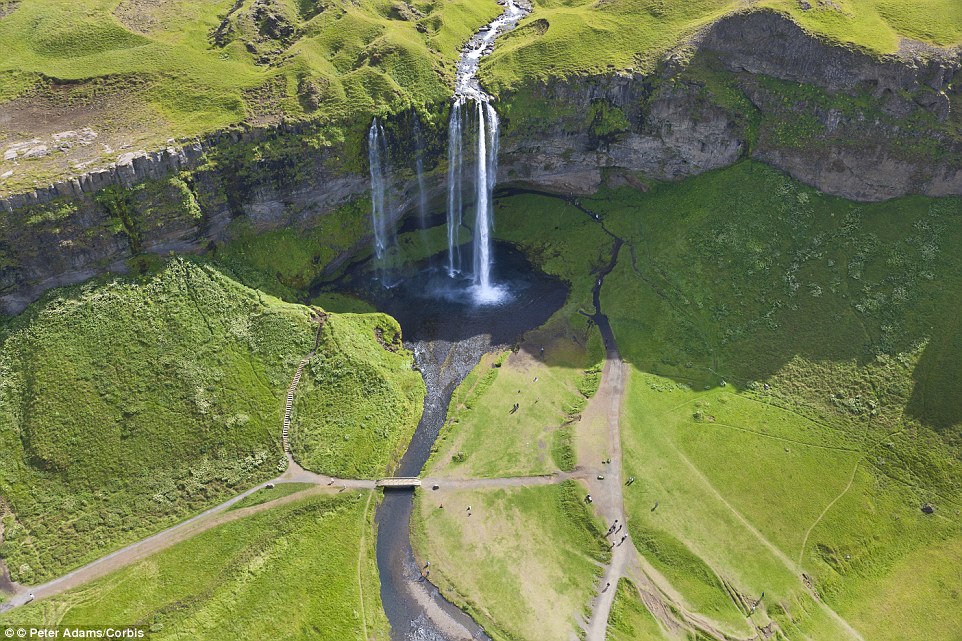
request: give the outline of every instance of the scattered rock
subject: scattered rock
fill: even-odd
[[[27,149],[24,153],[24,158],[38,158],[47,156],[50,152],[48,146],[44,145],[38,145]]]
[[[3,158],[8,161],[16,159],[18,154],[16,149],[12,148],[6,151]]]
[[[935,507],[928,503],[925,503],[921,508],[922,512],[929,515],[934,513],[935,511]]]

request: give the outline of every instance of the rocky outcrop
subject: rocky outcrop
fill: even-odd
[[[502,167],[511,168],[508,178],[551,189],[589,192],[598,188],[606,169],[620,169],[670,181],[751,157],[773,165],[828,193],[862,201],[881,200],[912,193],[940,196],[962,194],[962,119],[952,104],[962,105],[961,89],[952,79],[962,79],[962,53],[918,48],[913,56],[877,56],[815,38],[783,15],[768,10],[736,14],[713,24],[692,41],[690,50],[675,53],[651,76],[610,76],[532,84],[505,96],[508,134],[502,148]],[[592,104],[622,113],[626,125],[612,134],[592,120]],[[531,112],[543,115],[534,123],[523,117]]]
[[[775,166],[828,193],[868,202],[913,193],[937,196],[962,194],[962,118],[955,108],[962,106],[960,53],[919,49],[913,55],[880,57],[816,39],[779,13],[760,11],[732,15],[708,27],[690,45],[670,55],[653,75],[610,75],[532,83],[497,97],[503,123],[499,181],[563,193],[590,193],[611,179],[638,185],[648,178],[675,180],[752,157]],[[367,195],[369,188],[363,140],[367,122],[348,125],[348,140],[318,150],[318,132],[310,126],[234,133],[155,152],[127,154],[114,165],[33,192],[0,199],[5,215],[0,225],[0,310],[13,314],[49,287],[80,281],[109,269],[127,269],[130,259],[141,252],[198,251],[225,237],[232,219],[243,216],[262,229],[318,223],[330,210]],[[413,203],[417,187],[410,169],[411,118],[403,114],[386,121],[395,170],[397,216]],[[424,129],[429,187],[437,194],[443,188],[446,133],[444,113]]]
[[[947,94],[953,77],[960,69],[960,53],[931,48],[918,47],[914,56],[910,54],[878,57],[851,47],[825,41],[809,34],[793,21],[779,13],[767,11],[753,11],[734,15],[718,21],[702,32],[693,44],[700,53],[713,53],[729,72],[767,76],[817,86],[835,92],[852,92],[863,88],[880,98],[896,94],[910,94],[920,100],[920,104],[943,120],[948,117],[950,106]]]
[[[673,180],[732,164],[747,153],[745,141],[736,123],[725,110],[700,98],[701,87],[683,83],[667,91],[656,92],[645,78],[617,76],[596,78],[576,83],[554,82],[530,88],[506,100],[524,102],[526,112],[534,105],[545,112],[558,114],[557,118],[548,120],[542,129],[516,119],[510,106],[506,110],[506,126],[501,148],[501,181],[521,183],[552,191],[590,193],[597,190],[607,169],[625,170],[660,179]],[[608,119],[619,120],[605,125],[592,115],[592,105],[605,105]],[[567,116],[573,106],[575,115]]]
[[[190,169],[200,163],[204,157],[204,146],[199,141],[182,147],[169,147],[163,150],[151,152],[142,151],[125,153],[114,163],[104,168],[91,171],[65,180],[59,181],[47,187],[32,191],[0,198],[0,209],[10,212],[20,208],[46,204],[58,199],[77,198],[98,192],[106,187],[115,186],[131,187],[149,180],[157,180],[186,169]]]

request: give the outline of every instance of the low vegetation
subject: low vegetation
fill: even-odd
[[[369,478],[383,476],[396,464],[411,438],[420,418],[425,392],[423,378],[413,367],[413,355],[402,346],[400,327],[394,319],[382,314],[340,314],[330,316],[325,323],[316,355],[308,362],[298,387],[292,419],[291,444],[293,456],[304,468],[344,478]]]
[[[581,203],[625,242],[616,268],[606,279],[601,298],[622,352],[632,368],[623,424],[625,474],[638,478],[626,494],[632,536],[643,555],[679,593],[685,606],[709,616],[731,634],[747,633],[746,605],[766,593],[753,621],[762,625],[771,617],[788,635],[843,639],[850,634],[812,595],[816,593],[867,638],[894,639],[917,635],[940,639],[962,625],[948,604],[957,598],[940,577],[961,567],[953,551],[962,534],[955,516],[962,502],[962,472],[958,462],[962,415],[951,363],[956,360],[957,296],[962,287],[962,265],[950,249],[962,241],[962,200],[910,197],[877,204],[858,204],[820,194],[763,165],[745,163],[676,184],[652,185],[647,193],[626,189],[604,192]],[[548,215],[530,206],[530,196],[513,196],[499,199],[499,231],[521,216],[527,229],[543,229]],[[530,231],[531,244],[541,243],[549,256],[577,255],[584,232],[575,227],[568,236],[547,240]],[[905,597],[902,587],[910,567],[925,580],[928,607]],[[874,616],[882,611],[907,612],[909,601],[921,609],[917,616]]]
[[[617,0],[601,4],[587,0],[535,0],[533,13],[500,42],[494,53],[483,64],[481,80],[495,91],[515,88],[529,80],[623,70],[649,72],[664,54],[689,39],[701,29],[725,16],[745,9],[745,4],[736,0],[699,0],[673,3],[662,0]],[[752,10],[775,11],[787,16],[815,35],[832,41],[855,46],[875,54],[890,54],[898,52],[903,38],[949,48],[962,42],[962,9],[950,0],[934,0],[923,4],[904,0],[843,0],[828,2],[821,0],[762,0],[752,4]]]
[[[4,536],[1,551],[15,581],[36,583],[152,532],[278,473],[284,466],[279,434],[284,393],[297,362],[311,348],[314,332],[307,308],[289,305],[239,285],[208,266],[177,259],[157,273],[139,280],[118,280],[55,291],[4,327],[0,364],[0,429]]]
[[[105,279],[51,293],[2,327],[0,361],[0,484],[3,536],[0,552],[16,582],[34,585],[157,531],[281,473],[286,467],[280,436],[284,400],[297,364],[315,345],[317,327],[308,308],[286,303],[237,283],[206,262],[176,259],[146,275],[130,279]],[[397,322],[383,315],[329,314],[316,357],[309,364],[299,386],[291,437],[295,456],[307,467],[343,476],[381,475],[403,450],[417,421],[424,392],[420,374],[411,370],[411,356],[399,346]],[[247,497],[237,507],[256,505],[302,487],[298,484],[280,484]]]
[[[607,641],[660,641],[669,638],[642,602],[639,596],[637,587],[628,579],[622,578],[618,583],[615,598],[608,620]]]
[[[317,496],[226,523],[80,588],[0,615],[0,624],[84,626],[123,625],[146,626],[152,639],[222,640],[229,637],[266,639],[339,641],[356,639],[388,641],[390,631],[381,607],[373,544],[373,497],[365,493]]]
[[[591,357],[582,346],[560,339],[546,345],[542,355],[538,345],[528,341],[518,351],[486,356],[456,391],[449,406],[448,417],[429,469],[431,474],[461,477],[490,477],[544,474],[575,468],[575,456],[572,445],[574,424],[590,396],[597,388],[599,365],[587,366]],[[497,448],[489,447],[492,441],[499,443]]]
[[[511,489],[463,491],[455,490],[422,491],[417,498],[417,513],[412,521],[414,548],[422,566],[430,560],[431,579],[449,599],[467,611],[495,641],[555,639],[566,639],[579,629],[577,622],[600,577],[599,563],[609,560],[608,546],[602,543],[603,525],[593,517],[581,499],[579,487],[572,481],[561,485]]]
[[[350,251],[371,231],[366,201],[358,199],[323,216],[316,226],[306,229],[290,227],[271,230],[255,229],[246,218],[238,218],[231,224],[227,240],[218,245],[214,254],[216,261],[230,269],[247,284],[292,302],[303,300],[313,282],[329,270],[336,258]]]
[[[163,148],[168,138],[189,137],[240,124],[274,124],[284,121],[315,120],[334,126],[355,118],[366,121],[371,114],[444,101],[450,92],[458,49],[473,32],[500,11],[494,1],[417,2],[316,0],[220,0],[200,3],[182,0],[160,3],[135,0],[107,1],[25,0],[0,13],[0,36],[8,53],[0,63],[0,104],[16,100],[18,106],[39,114],[69,106],[74,128],[93,127],[101,142]],[[328,138],[343,136],[331,127]]]

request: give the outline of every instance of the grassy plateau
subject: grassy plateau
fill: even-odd
[[[388,624],[381,608],[372,537],[374,501],[369,493],[352,493],[333,496],[317,496],[252,515],[219,526],[82,587],[1,615],[2,624],[83,626],[105,624],[146,626],[152,639],[221,641],[226,638],[344,641],[388,641]]]
[[[571,481],[557,486],[487,490],[425,490],[417,496],[417,521],[411,535],[419,561],[431,561],[431,579],[446,595],[475,618],[495,641],[522,639],[568,638],[577,628],[576,623],[601,573],[597,564],[609,558],[608,546],[600,541],[604,526],[593,517],[581,499],[581,489]]]

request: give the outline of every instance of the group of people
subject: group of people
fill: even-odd
[[[623,523],[619,523],[619,519],[615,519],[613,524],[609,528],[605,535],[605,539],[606,538],[621,531],[623,527]],[[621,538],[617,544],[619,546],[624,543],[627,538],[627,534],[624,534]],[[610,544],[610,548],[614,548],[616,544],[612,541]]]

